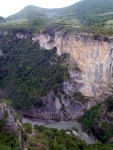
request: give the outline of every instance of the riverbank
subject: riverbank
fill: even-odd
[[[55,128],[59,130],[63,129],[65,130],[69,129],[70,131],[73,127],[77,129],[77,132],[79,136],[78,137],[83,140],[88,144],[92,144],[96,143],[96,141],[90,137],[85,133],[83,131],[81,124],[77,122],[73,121],[62,121],[58,122],[51,120],[42,120],[38,119],[24,118],[23,116],[22,121],[24,123],[28,122],[32,124],[32,126],[37,125],[42,125],[49,128]]]

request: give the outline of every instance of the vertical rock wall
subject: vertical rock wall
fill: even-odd
[[[110,89],[109,88],[109,87],[112,82],[113,64],[112,59],[113,61],[113,42],[112,37],[109,37],[106,41],[104,37],[98,37],[96,40],[92,35],[84,34],[68,34],[61,32],[57,32],[52,35],[52,36],[48,33],[39,33],[35,34],[32,38],[33,41],[39,41],[40,46],[48,50],[54,48],[52,47],[57,47],[57,54],[60,55],[63,53],[67,53],[70,54],[70,58],[72,58],[81,70],[81,74],[79,78],[75,78],[75,82],[77,83],[81,83],[83,85],[80,89],[79,91],[83,93],[85,96],[97,98],[105,94],[109,94]],[[71,71],[71,76],[73,76],[73,74]]]

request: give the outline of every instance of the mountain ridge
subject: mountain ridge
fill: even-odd
[[[34,16],[38,14],[39,18],[42,14],[44,17],[43,11],[46,11],[46,9],[36,6],[33,5],[29,5],[23,8],[23,9],[16,13],[12,15],[7,17],[6,19],[19,19],[23,18],[36,17]]]
[[[86,22],[90,24],[94,24],[96,22],[100,22],[102,23],[107,21],[108,20],[113,19],[113,16],[111,12],[113,12],[113,7],[112,9],[113,2],[112,0],[108,0],[107,2],[104,0],[97,0],[93,1],[89,0],[82,0],[72,5],[62,8],[55,8],[51,9],[47,8],[42,8],[37,6],[31,5],[29,5],[25,7],[21,10],[19,12],[7,17],[6,19],[20,19],[25,18],[23,19],[43,17],[50,18],[59,18],[63,20],[66,19],[66,20],[75,19],[79,20],[82,24],[85,24]]]

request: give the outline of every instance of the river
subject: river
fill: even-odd
[[[32,126],[37,125],[42,125],[49,128],[57,128],[58,130],[62,129],[66,129],[64,130],[68,129],[72,129],[72,127],[74,127],[79,131],[77,131],[81,139],[83,140],[88,144],[92,144],[96,143],[96,141],[90,137],[85,133],[83,132],[81,124],[77,122],[73,121],[62,121],[58,122],[52,121],[48,121],[36,119],[22,118],[22,122],[24,123],[28,122],[32,124]]]

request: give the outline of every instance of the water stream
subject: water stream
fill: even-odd
[[[32,124],[33,126],[36,125],[42,125],[49,128],[57,128],[58,130],[62,129],[66,129],[64,130],[68,129],[72,129],[72,127],[75,127],[78,131],[79,137],[83,140],[88,144],[92,144],[96,143],[96,141],[90,137],[85,133],[83,132],[81,124],[77,122],[73,121],[62,121],[58,122],[52,121],[48,121],[36,119],[22,118],[22,122],[24,123],[28,122]]]

